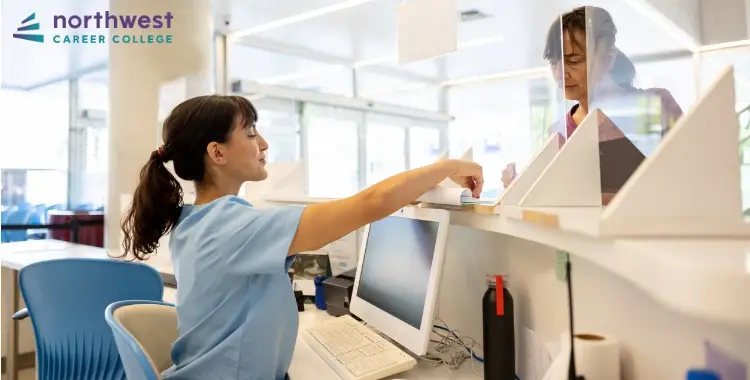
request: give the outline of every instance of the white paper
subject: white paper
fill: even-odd
[[[436,187],[419,197],[416,201],[422,202],[439,204],[460,206],[462,203],[462,196],[471,196],[471,190],[464,188],[456,188]]]
[[[523,332],[527,350],[526,355],[526,375],[525,379],[532,380],[543,380],[551,365],[552,361],[550,353],[544,343],[536,332],[525,327]]]
[[[456,51],[458,47],[458,15],[456,0],[404,0],[398,7],[397,20],[399,63],[403,64],[435,57]]]

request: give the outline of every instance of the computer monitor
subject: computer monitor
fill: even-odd
[[[444,210],[407,207],[379,221],[372,223],[365,228],[350,305],[350,312],[380,331],[408,350],[418,355],[426,354],[432,329],[442,267],[446,247],[450,213]]]

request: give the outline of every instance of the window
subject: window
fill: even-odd
[[[3,169],[3,198],[13,195],[10,201],[2,200],[3,204],[8,204],[13,200],[35,204],[65,204],[67,199],[68,142],[69,124],[69,92],[68,81],[31,91],[18,91],[0,90],[0,126],[2,126],[2,138],[0,138],[0,165]]]
[[[359,163],[358,128],[361,118],[358,113],[349,111],[326,107],[307,105],[304,109],[307,126],[307,135],[308,195],[315,197],[344,197],[352,195],[360,189],[359,172]]]

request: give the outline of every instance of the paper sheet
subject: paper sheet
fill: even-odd
[[[533,380],[542,380],[550,367],[552,362],[552,358],[543,341],[536,332],[525,327],[522,334],[526,344],[526,370],[524,379]]]
[[[405,0],[398,6],[397,21],[399,63],[403,64],[435,57],[456,51],[458,47],[458,15],[456,0]]]
[[[455,188],[437,187],[422,195],[417,200],[421,202],[450,205],[454,205],[458,206],[462,204],[462,197],[471,196],[471,191],[464,188]]]

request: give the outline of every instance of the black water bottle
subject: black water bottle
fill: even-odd
[[[484,357],[484,378],[490,380],[515,380],[515,348],[514,325],[514,309],[512,296],[507,289],[507,277],[496,275],[487,275],[487,289],[483,297],[483,335]]]

